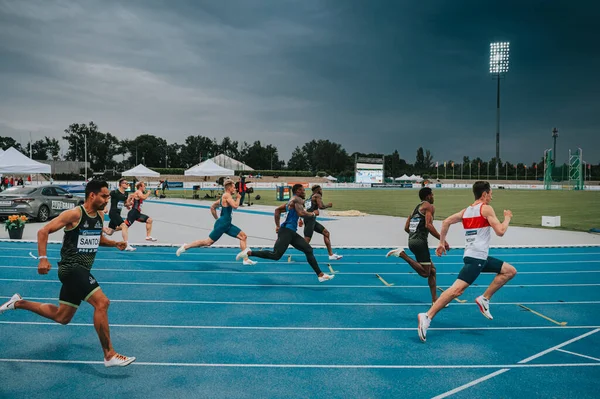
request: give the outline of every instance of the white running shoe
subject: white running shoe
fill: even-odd
[[[248,246],[246,249],[240,252],[236,255],[236,260],[245,259],[249,258],[248,257],[248,252],[252,251],[251,250]]]
[[[254,261],[248,258],[246,258],[245,260],[244,258],[243,265],[255,265],[259,262],[255,261]]]
[[[335,276],[336,275],[331,275],[324,273],[323,275],[318,277],[319,282],[324,282],[330,280],[332,280]]]
[[[135,251],[136,249],[136,248],[131,246],[131,245],[128,244],[126,248],[125,247],[125,251]]]
[[[185,243],[180,247],[178,248],[176,252],[176,256],[178,256],[179,257],[182,253],[186,252],[185,245],[186,245]]]
[[[147,236],[146,239],[146,241],[150,241],[155,242],[157,241],[157,239],[150,236]]]
[[[427,314],[428,313],[422,313],[418,314],[418,331],[419,337],[422,342],[426,342],[426,336],[428,327],[429,328],[431,321]]]
[[[14,310],[15,308],[15,303],[23,299],[22,298],[18,293],[15,293],[9,300],[0,306],[0,314],[1,314],[8,310]]]
[[[398,257],[400,257],[401,253],[404,252],[404,248],[398,248],[393,250],[392,250],[387,253],[386,256],[387,257],[393,256]]]
[[[481,313],[487,318],[490,320],[494,320],[489,310],[489,299],[487,299],[481,295],[474,300],[477,304]]]
[[[344,257],[336,254],[332,254],[334,255],[329,256],[329,260],[339,260],[343,258]]]
[[[104,360],[104,363],[105,367],[123,367],[127,366],[135,361],[137,359],[134,357],[128,357],[123,355],[117,354],[116,354],[109,360]]]

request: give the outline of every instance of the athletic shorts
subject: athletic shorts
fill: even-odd
[[[110,228],[114,230],[122,224],[124,223],[124,221],[120,213],[115,213],[111,214],[109,213],[110,222],[109,223],[109,228]]]
[[[486,260],[469,257],[464,257],[464,265],[457,278],[471,285],[476,280],[480,273],[493,273],[500,274],[503,263],[503,261],[489,256]]]
[[[218,219],[212,231],[209,235],[209,238],[215,242],[221,238],[223,234],[227,234],[229,236],[236,238],[242,230],[234,225],[230,223],[219,222]]]
[[[99,284],[89,270],[83,267],[76,267],[69,271],[64,276],[59,273],[59,279],[62,283],[59,298],[59,303],[65,304],[73,307],[78,308],[82,301],[87,301],[93,293],[100,289]]]
[[[414,239],[408,241],[408,245],[411,252],[415,255],[416,261],[422,264],[432,264],[431,260],[430,251],[428,246],[428,242],[424,240],[418,240]]]
[[[323,234],[325,227],[315,220],[317,219],[312,217],[311,218],[307,218],[303,219],[304,223],[304,237],[308,237],[310,238],[312,237],[314,232],[316,232],[320,234]]]
[[[126,222],[127,226],[131,226],[135,221],[146,223],[149,218],[147,215],[140,213],[137,209],[133,209],[128,212],[127,220]]]

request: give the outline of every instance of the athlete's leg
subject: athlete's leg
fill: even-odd
[[[324,243],[326,246],[328,253],[329,256],[333,256],[334,255],[332,249],[330,237],[330,232],[326,229],[324,229],[322,233],[324,241]]]
[[[280,228],[277,240],[272,251],[249,251],[246,255],[261,258],[275,260],[279,260],[287,250],[294,237],[296,234],[295,232],[289,229],[285,228]]]
[[[517,273],[516,268],[506,262],[502,262],[500,270],[484,293],[483,297],[488,300],[503,286],[514,277]],[[492,258],[488,258],[488,264],[493,263]],[[483,272],[488,272],[487,265],[483,270]],[[493,267],[493,265],[490,266]]]
[[[299,234],[295,233],[290,244],[295,248],[300,251],[304,253],[308,262],[317,275],[317,276],[322,277],[324,273],[320,269],[313,252],[313,249]]]
[[[58,323],[65,325],[69,323],[77,310],[77,307],[62,303],[57,306],[52,304],[35,302],[25,300],[21,300],[15,303],[15,309],[21,309],[30,311],[48,319],[52,320]]]
[[[433,319],[437,313],[447,305],[454,299],[460,297],[469,286],[470,284],[464,281],[457,279],[452,286],[442,293],[438,299],[434,302],[432,306],[427,313],[429,319]]]
[[[94,308],[94,314],[93,318],[94,322],[94,326],[97,332],[104,354],[105,361],[111,359],[116,353],[111,343],[108,319],[108,310],[110,303],[109,299],[106,296],[101,289],[97,289],[87,300]]]
[[[185,250],[187,250],[191,248],[200,247],[205,247],[210,246],[216,242],[211,239],[211,238],[207,238],[202,240],[197,240],[189,244],[185,244],[184,246]]]

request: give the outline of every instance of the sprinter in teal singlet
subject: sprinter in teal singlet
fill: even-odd
[[[243,252],[247,247],[247,235],[239,228],[232,224],[232,215],[233,209],[237,209],[240,205],[241,197],[238,192],[234,201],[233,195],[237,192],[233,180],[228,179],[223,182],[224,188],[224,193],[221,198],[213,203],[210,210],[214,218],[216,219],[213,230],[209,235],[209,238],[195,241],[190,244],[184,244],[176,251],[176,255],[179,256],[191,248],[210,246],[220,239],[225,234],[231,237],[238,238],[240,242],[240,247]],[[243,265],[255,265],[257,262],[244,258]],[[217,208],[221,207],[221,215],[217,216]]]

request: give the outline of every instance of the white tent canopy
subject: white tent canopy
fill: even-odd
[[[408,176],[405,174],[402,175],[402,176],[395,179],[397,181],[406,181],[410,180],[409,176]]]
[[[43,163],[38,162],[29,158],[17,150],[12,147],[0,154],[0,174],[19,174],[26,175],[24,174],[44,173],[51,174],[51,166]]]
[[[224,154],[220,154],[210,159],[218,165],[224,168],[230,169],[236,171],[253,171],[254,169],[247,165]]]
[[[326,177],[327,180],[332,181],[337,181],[338,179],[330,175]]]
[[[143,177],[159,177],[160,173],[154,171],[148,168],[141,164],[140,164],[135,167],[129,170],[122,172],[122,176]]]
[[[234,171],[230,169],[224,168],[218,165],[214,161],[208,160],[196,165],[189,169],[184,172],[185,176],[234,176]]]

